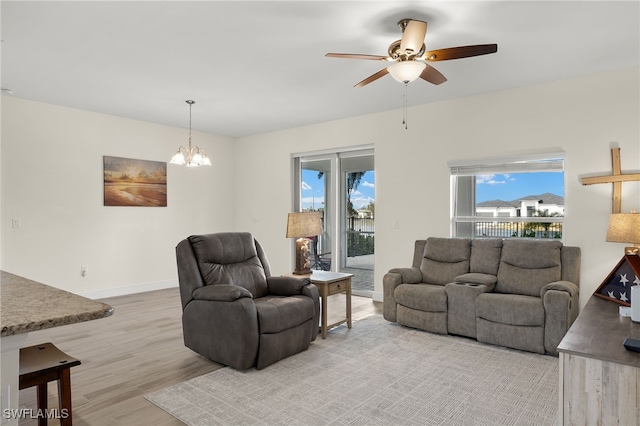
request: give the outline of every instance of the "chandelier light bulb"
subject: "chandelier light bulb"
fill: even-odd
[[[184,156],[180,150],[171,158],[170,163],[173,164],[182,165],[186,164],[186,161]]]
[[[192,162],[193,162],[197,165],[201,165],[202,163],[202,156],[199,151],[196,151],[192,158]]]

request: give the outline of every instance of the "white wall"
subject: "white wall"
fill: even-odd
[[[382,291],[382,275],[392,267],[410,266],[414,240],[431,236],[450,236],[450,210],[439,207],[450,205],[449,171],[446,165],[448,160],[478,158],[529,152],[535,150],[559,147],[566,151],[565,188],[566,218],[564,228],[564,244],[582,247],[581,306],[585,303],[623,254],[623,244],[605,242],[608,215],[611,211],[612,184],[584,186],[578,181],[580,176],[597,173],[607,174],[611,172],[610,143],[616,141],[621,149],[623,172],[640,171],[640,145],[639,68],[634,68],[419,106],[409,109],[409,129],[405,130],[398,121],[399,111],[393,111],[238,139],[236,149],[236,229],[252,231],[266,248],[274,274],[291,270],[292,243],[284,237],[286,215],[292,207],[291,153],[374,143],[376,162],[376,255],[375,290],[378,298]],[[623,183],[623,211],[640,210],[640,182]],[[400,228],[394,230],[392,225],[398,219]]]
[[[232,230],[253,232],[266,249],[274,274],[289,272],[293,266],[292,242],[285,238],[286,215],[292,208],[292,180],[291,153],[374,144],[376,159],[376,296],[381,296],[383,275],[389,268],[410,265],[414,239],[449,235],[450,211],[439,207],[450,203],[448,160],[487,157],[558,147],[567,151],[564,244],[581,246],[583,253],[581,304],[585,302],[622,256],[624,244],[605,243],[608,214],[611,210],[611,185],[581,186],[579,176],[611,171],[610,143],[615,140],[621,148],[623,172],[640,171],[639,69],[635,68],[414,107],[409,110],[409,130],[400,125],[398,110],[233,140],[194,131],[194,141],[205,148],[215,164],[212,168],[191,170],[168,165],[168,208],[104,207],[102,201],[102,155],[110,155],[167,162],[177,146],[186,140],[187,130],[2,96],[1,211],[1,269],[78,293],[96,296],[137,291],[155,286],[175,285],[176,275],[174,247],[180,239],[191,234]],[[623,210],[640,209],[640,183],[623,183]],[[11,229],[11,218],[21,218],[23,228]],[[80,277],[80,265],[89,265],[87,277]],[[400,229],[392,229],[397,219]]]
[[[159,161],[168,161],[179,145],[187,142],[188,130],[2,96],[2,185],[1,228],[2,242],[1,265],[4,270],[73,292],[97,297],[176,285],[175,245],[189,234],[232,230],[234,225],[233,212],[234,191],[229,178],[234,175],[234,148],[233,139],[194,132],[192,141],[206,150],[215,165],[210,168],[187,169],[181,166],[168,165],[168,207],[103,207],[103,155]],[[21,229],[12,229],[12,218],[21,219]],[[86,277],[80,277],[81,264],[89,266]]]

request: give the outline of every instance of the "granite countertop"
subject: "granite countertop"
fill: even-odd
[[[620,305],[608,300],[592,296],[558,346],[558,351],[570,354],[627,365],[640,368],[640,353],[627,350],[623,345],[624,339],[628,337],[640,339],[640,323],[633,323],[629,317],[622,317],[619,313]]]
[[[2,337],[25,333],[60,326],[102,318],[112,315],[114,309],[109,305],[96,301],[59,289],[12,274],[0,270],[0,324]]]

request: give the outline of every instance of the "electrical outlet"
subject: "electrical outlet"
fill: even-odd
[[[399,220],[395,220],[392,225],[392,228],[395,229],[399,229],[400,225]]]
[[[14,229],[18,229],[22,227],[21,219],[17,218],[12,218],[12,228]]]

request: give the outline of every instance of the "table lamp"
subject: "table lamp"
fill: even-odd
[[[640,215],[634,211],[631,213],[618,213],[610,215],[606,241],[611,242],[619,242],[632,244],[634,245],[625,247],[625,255],[640,255]]]
[[[288,218],[286,236],[288,238],[297,238],[296,243],[296,267],[293,273],[297,275],[305,275],[311,273],[309,256],[310,254],[308,237],[318,236],[322,234],[322,221],[320,212],[299,212],[288,214]]]

